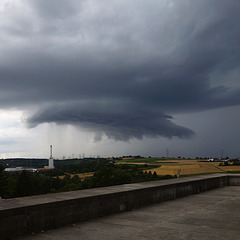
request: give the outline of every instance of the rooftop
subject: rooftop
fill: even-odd
[[[86,240],[99,239],[135,239],[139,240],[144,239],[161,239],[172,240],[179,239],[183,240],[187,239],[204,240],[204,239],[219,240],[233,239],[235,240],[240,238],[240,186],[229,186],[177,199],[172,201],[168,201],[142,208],[137,209],[133,211],[117,214],[80,223],[65,227],[23,237],[15,238],[21,240],[43,240],[47,239],[56,240],[69,240],[82,239]]]

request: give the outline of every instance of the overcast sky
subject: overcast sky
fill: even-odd
[[[240,78],[240,1],[232,0],[101,0],[1,0],[0,5],[0,157],[48,157],[51,143],[55,157],[88,155],[113,156],[136,154],[157,156],[178,155],[189,157],[229,155],[233,157],[240,156]]]

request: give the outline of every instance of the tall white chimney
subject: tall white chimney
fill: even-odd
[[[52,156],[52,145],[50,145],[50,153],[49,164],[49,168],[54,168],[54,160]]]

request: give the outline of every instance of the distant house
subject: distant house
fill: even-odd
[[[17,167],[15,168],[5,168],[4,171],[7,172],[19,172],[23,171],[23,167]]]
[[[15,167],[17,168],[5,168],[4,171],[7,172],[20,172],[24,171],[33,172],[37,172],[37,169],[31,168]]]

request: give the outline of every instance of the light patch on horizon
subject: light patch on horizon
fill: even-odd
[[[17,156],[21,155],[19,151],[20,149],[20,152],[23,148],[22,144],[29,135],[28,136],[29,132],[23,127],[23,125],[21,121],[22,117],[22,113],[21,111],[13,110],[0,110],[0,157],[3,158],[10,156]]]
[[[15,111],[7,110],[9,111],[4,110],[0,110],[0,137],[1,139],[6,138],[17,138],[23,135],[23,131],[25,131],[20,127],[22,127],[22,123],[21,120],[22,116],[22,112],[20,111]]]

